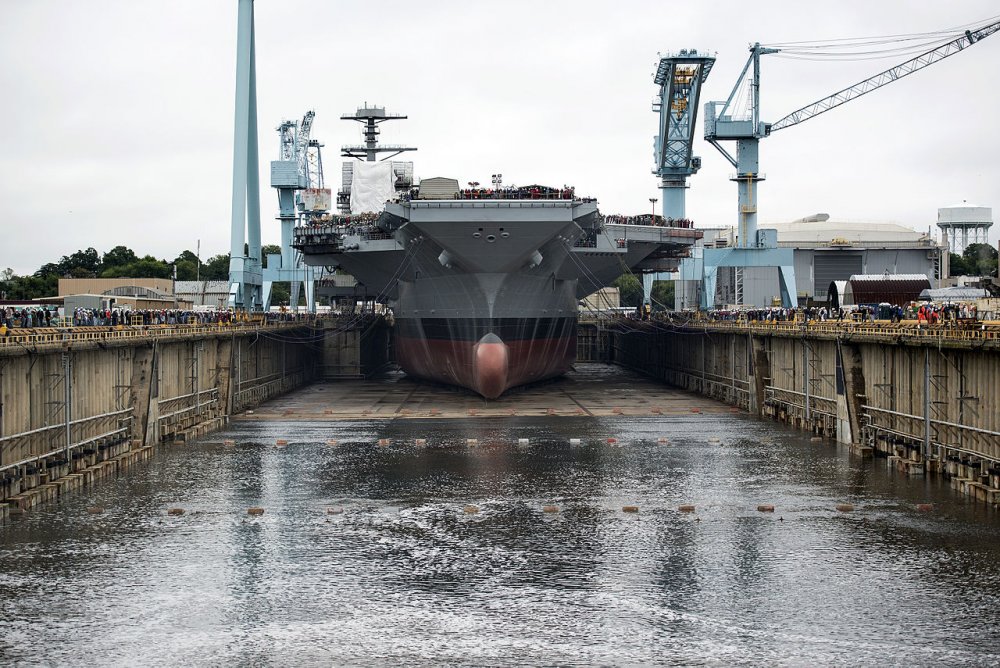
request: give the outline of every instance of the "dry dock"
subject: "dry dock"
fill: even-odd
[[[235,420],[283,420],[338,421],[358,419],[447,418],[526,416],[635,416],[688,415],[692,413],[729,413],[738,410],[697,394],[668,386],[632,371],[604,364],[582,363],[563,378],[510,391],[498,399],[487,401],[465,390],[411,379],[398,372],[367,380],[349,380],[317,383],[269,401],[250,412],[234,416]]]
[[[958,492],[992,504],[1000,503],[1000,395],[997,391],[1000,374],[1000,328],[995,324],[917,326],[916,322],[890,323],[691,321],[682,323],[636,322],[611,326],[614,361],[676,386],[699,393],[852,446],[859,455],[883,454],[891,466],[911,475],[944,474]]]
[[[439,418],[568,417],[649,417],[733,412],[781,420],[795,427],[851,445],[859,455],[883,454],[892,466],[909,475],[943,474],[959,492],[990,503],[1000,503],[1000,408],[996,380],[1000,375],[1000,331],[788,323],[751,324],[729,323],[580,323],[578,366],[564,378],[515,389],[490,402],[467,391],[383,372],[391,355],[391,328],[378,316],[360,318],[258,325],[55,331],[8,336],[0,341],[0,508],[0,516],[27,509],[148,458],[159,444],[186,440],[224,426],[231,419],[323,422]]]
[[[366,316],[340,320],[135,327],[83,327],[61,330],[12,330],[0,340],[0,505],[8,509],[0,515],[26,510],[149,457],[153,448],[163,442],[182,441],[222,427],[231,416],[318,378],[358,377],[384,362],[388,331],[380,317]]]

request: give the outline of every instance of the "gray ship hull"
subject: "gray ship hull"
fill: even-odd
[[[569,199],[531,200],[417,200],[388,204],[376,223],[365,225],[348,224],[296,229],[296,244],[308,265],[338,266],[355,276],[368,297],[389,304],[394,314],[396,360],[408,374],[467,387],[490,399],[512,387],[566,373],[575,359],[578,300],[607,285],[624,272],[644,261],[649,269],[668,270],[673,266],[658,259],[689,245],[696,237],[664,228],[604,224],[593,200]]]
[[[397,309],[395,347],[398,363],[408,374],[470,388],[487,398],[495,398],[511,387],[561,375],[569,369],[575,359],[577,311],[575,282],[521,274],[466,274],[459,277],[437,277],[401,283]]]

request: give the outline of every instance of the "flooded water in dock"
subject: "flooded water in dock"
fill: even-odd
[[[117,478],[18,517],[0,528],[0,663],[60,665],[564,665],[848,665],[964,666],[1000,664],[1000,519],[996,511],[958,496],[940,479],[906,478],[887,471],[883,460],[854,459],[841,447],[731,412],[630,415],[485,417],[242,421],[197,442],[162,447],[153,460]],[[264,508],[261,516],[248,516],[248,507]]]

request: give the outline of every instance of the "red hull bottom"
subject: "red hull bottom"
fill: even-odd
[[[441,339],[420,339],[402,336],[396,338],[395,347],[399,364],[408,374],[470,389],[489,399],[496,398],[509,388],[561,375],[569,369],[575,359],[576,349],[575,336],[545,339],[533,339],[504,342],[491,333],[478,342]]]

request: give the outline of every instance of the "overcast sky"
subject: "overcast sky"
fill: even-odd
[[[510,1],[496,3],[326,0],[256,0],[256,17],[262,224],[264,242],[278,242],[277,201],[269,182],[268,163],[277,156],[277,123],[315,109],[314,137],[324,142],[327,185],[339,186],[339,146],[360,141],[359,126],[338,119],[366,101],[410,117],[384,126],[383,142],[415,144],[415,174],[489,183],[491,173],[502,172],[507,183],[574,184],[579,194],[597,197],[605,213],[643,213],[659,192],[651,169],[656,117],[651,111],[656,53],[688,48],[708,49],[718,57],[701,99],[725,99],[747,57],[747,44],[928,32],[989,18],[1000,13],[996,0],[854,0],[818,2]],[[0,0],[0,214],[3,226],[0,265],[24,273],[88,245],[104,252],[119,244],[169,260],[201,239],[202,259],[229,249],[237,1],[233,0]],[[925,232],[936,220],[936,208],[966,201],[1000,210],[1000,125],[997,121],[999,34],[919,73],[761,142],[759,209],[764,224],[826,211],[836,220],[899,222]],[[795,109],[897,63],[893,60],[827,63],[766,57],[762,67],[762,119],[774,121]],[[732,167],[700,137],[701,117],[696,148],[705,165],[690,181],[687,213],[701,226],[732,224],[736,219],[736,186],[728,181]]]

